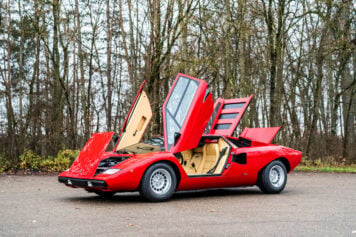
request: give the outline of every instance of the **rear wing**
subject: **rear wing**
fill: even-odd
[[[245,128],[239,137],[245,138],[254,141],[256,141],[264,143],[271,143],[271,142],[276,135],[280,129],[282,127],[270,127],[266,128]]]

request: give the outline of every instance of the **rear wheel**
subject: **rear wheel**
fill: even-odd
[[[287,173],[285,165],[280,161],[279,160],[275,160],[268,164],[262,171],[258,185],[261,190],[265,193],[271,194],[280,193],[285,187],[287,180]]]
[[[140,194],[147,199],[151,201],[165,201],[169,199],[174,194],[177,183],[177,179],[174,171],[170,165],[163,163],[157,163],[148,168],[145,173],[142,179],[140,187]]]

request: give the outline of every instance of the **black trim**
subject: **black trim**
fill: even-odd
[[[107,187],[107,183],[106,182],[102,180],[87,179],[83,179],[64,177],[58,177],[58,181],[61,183],[64,183],[65,185],[78,187],[91,188],[105,188]],[[92,186],[88,187],[88,182],[92,182]],[[71,184],[68,184],[68,180],[70,180]]]
[[[205,135],[201,137],[201,141],[203,139],[214,139],[214,140],[219,138],[223,138],[225,141],[226,139],[220,135]]]
[[[178,141],[181,136],[181,133],[177,132],[175,132],[174,135],[174,144],[172,145],[176,145]]]
[[[234,162],[240,164],[247,164],[247,154],[245,153],[239,153],[241,154],[237,154],[233,155],[231,162]]]
[[[237,138],[239,139],[229,139],[230,141],[231,142],[238,147],[250,147],[251,145],[251,140],[241,137]]]
[[[223,176],[220,174],[200,174],[198,175],[188,175],[189,178],[193,178],[206,177]]]
[[[203,100],[203,104],[205,102],[210,93],[208,89],[207,89],[205,93],[204,99]]]

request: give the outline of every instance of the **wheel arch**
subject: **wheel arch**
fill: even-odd
[[[287,170],[287,173],[291,172],[290,171],[290,164],[288,160],[284,157],[280,157],[274,160],[280,160],[285,166]]]
[[[175,163],[169,160],[161,160],[154,162],[147,166],[140,180],[139,187],[141,187],[143,178],[148,169],[152,166],[159,163],[163,163],[169,165],[174,171],[177,179],[177,183],[175,189],[177,189],[181,180],[181,175],[179,169]]]
[[[288,174],[290,171],[290,164],[288,160],[284,157],[279,157],[275,159],[274,159],[269,162],[259,170],[257,177],[257,183],[258,185],[261,180],[262,171],[264,170],[267,165],[274,161],[278,160],[281,161],[285,166]]]

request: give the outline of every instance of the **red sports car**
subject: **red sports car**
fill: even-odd
[[[264,193],[279,193],[284,189],[287,179],[287,173],[294,169],[300,162],[302,157],[302,152],[270,143],[281,127],[257,128],[245,128],[239,137],[231,137],[234,131],[253,96],[235,99],[226,99],[218,98],[214,106],[212,95],[207,89],[208,85],[205,81],[179,73],[171,88],[163,106],[163,123],[164,137],[140,141],[152,117],[152,112],[149,100],[142,85],[129,112],[119,136],[112,132],[94,133],[68,171],[62,172],[58,178],[59,182],[74,188],[83,188],[89,192],[93,192],[102,196],[110,196],[117,192],[138,191],[146,198],[151,201],[160,201],[169,200],[175,191],[258,185]]]

